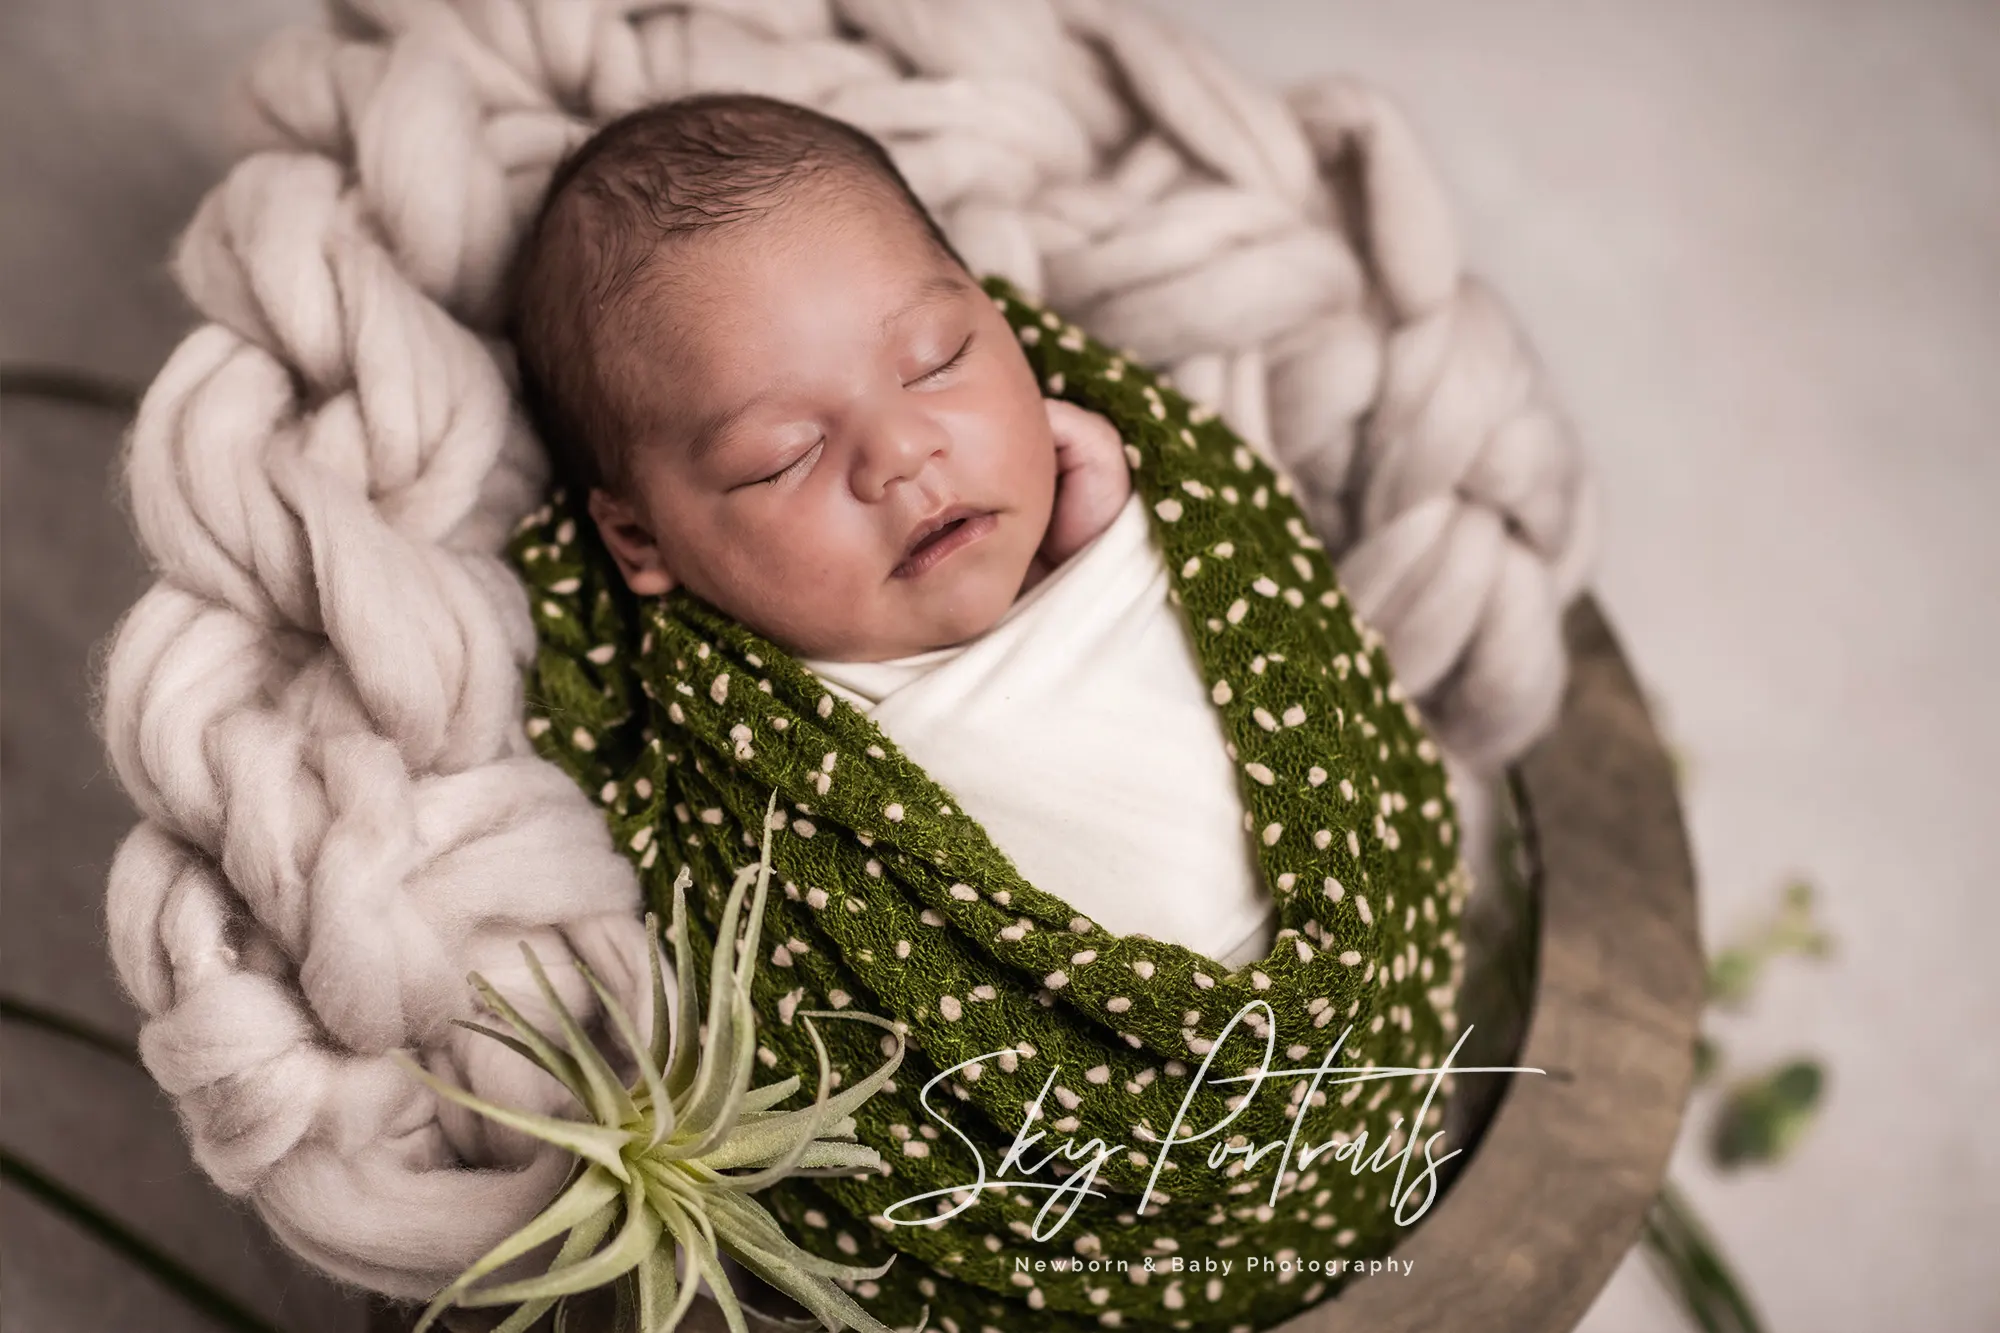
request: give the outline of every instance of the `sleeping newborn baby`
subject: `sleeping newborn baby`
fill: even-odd
[[[1235,967],[1267,956],[1275,927],[1222,733],[1112,424],[1044,393],[1008,324],[877,143],[852,127],[789,104],[749,95],[705,95],[639,111],[603,129],[559,171],[519,274],[514,324],[525,399],[633,593],[650,598],[682,586],[785,649],[862,711],[960,802],[1025,876],[1120,933],[1174,941]]]

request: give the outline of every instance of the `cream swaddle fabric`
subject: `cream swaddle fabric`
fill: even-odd
[[[1175,942],[1234,968],[1267,957],[1275,938],[1275,909],[1243,825],[1243,810],[1219,718],[1208,697],[1178,609],[1167,598],[1168,576],[1135,493],[1106,531],[1019,599],[990,631],[966,643],[880,663],[804,662],[807,667],[864,712],[973,816],[1031,884],[1055,894],[1114,932]]]

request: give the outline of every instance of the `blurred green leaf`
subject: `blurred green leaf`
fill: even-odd
[[[1693,1082],[1697,1085],[1707,1082],[1719,1068],[1722,1058],[1720,1049],[1714,1041],[1705,1034],[1698,1034],[1695,1041]]]
[[[1709,961],[1708,996],[1712,1004],[1737,1011],[1746,1006],[1769,961],[1789,952],[1820,960],[1832,955],[1832,938],[1814,920],[1814,891],[1809,881],[1795,877],[1783,887],[1779,908],[1743,940],[1720,951]]]
[[[1832,951],[1832,938],[1814,920],[1814,889],[1805,879],[1794,879],[1785,887],[1782,907],[1770,935],[1772,953],[1793,952],[1816,959],[1828,957]]]
[[[1708,972],[1708,994],[1711,1002],[1730,1008],[1737,1008],[1746,1002],[1761,972],[1764,959],[1760,953],[1741,947],[1731,947],[1723,950],[1710,961]]]
[[[1719,1112],[1711,1137],[1710,1150],[1713,1161],[1722,1170],[1734,1170],[1749,1165],[1774,1165],[1790,1153],[1815,1118],[1821,1103],[1826,1078],[1818,1061],[1803,1059],[1791,1061],[1761,1078],[1749,1080],[1732,1089]]]

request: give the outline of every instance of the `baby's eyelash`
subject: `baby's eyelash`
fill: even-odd
[[[810,448],[784,467],[769,475],[759,479],[753,484],[762,485],[772,485],[797,469],[808,460],[817,454],[824,441],[823,437]]]
[[[923,383],[935,378],[954,368],[963,360],[973,341],[972,335],[968,334],[964,341],[950,359],[920,376],[912,383]]]

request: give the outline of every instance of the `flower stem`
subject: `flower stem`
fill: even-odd
[[[1646,1219],[1642,1239],[1657,1276],[1667,1285],[1694,1327],[1706,1333],[1761,1333],[1764,1326],[1712,1238],[1672,1181],[1665,1183]]]

